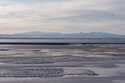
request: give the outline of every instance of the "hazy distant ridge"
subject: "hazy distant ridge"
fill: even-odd
[[[1,37],[30,37],[30,38],[34,37],[38,38],[36,37],[41,38],[125,38],[125,35],[121,35],[109,33],[101,32],[97,32],[85,33],[79,32],[81,33],[65,33],[51,32],[26,32],[22,33],[18,33],[11,35],[1,35]]]

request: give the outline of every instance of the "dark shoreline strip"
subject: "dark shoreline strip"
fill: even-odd
[[[109,42],[105,43],[106,42],[102,43],[47,43],[33,42],[34,43],[30,42],[0,42],[1,46],[2,44],[7,45],[11,45],[9,44],[16,45],[71,45],[75,44],[73,45],[80,44],[84,45],[87,44],[125,44],[125,42],[119,43],[120,42],[116,43],[107,43]]]

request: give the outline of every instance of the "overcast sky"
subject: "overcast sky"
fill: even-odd
[[[35,31],[50,32],[110,32],[120,34],[125,34],[125,0],[0,0],[0,33],[7,33],[9,34],[21,32]]]

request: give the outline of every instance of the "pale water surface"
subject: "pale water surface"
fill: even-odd
[[[69,82],[76,83],[124,83],[125,81],[125,44],[90,44],[92,45],[87,44],[85,45],[0,45],[0,83],[71,83]]]

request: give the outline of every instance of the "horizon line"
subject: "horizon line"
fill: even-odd
[[[94,32],[55,32],[51,31],[53,32],[41,31],[25,31],[23,32],[8,33],[0,33],[0,35],[13,35],[18,34],[29,33],[34,32],[47,33],[58,33],[67,34],[78,33],[82,33],[86,34],[91,33],[104,33],[108,34],[121,35],[125,35],[125,34],[116,33],[110,32],[100,32],[102,31],[98,32],[100,31]]]

